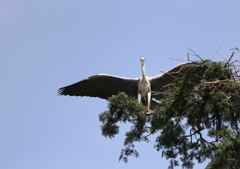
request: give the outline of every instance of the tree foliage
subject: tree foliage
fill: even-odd
[[[211,160],[206,169],[225,168],[239,168],[240,164],[240,131],[239,127],[240,113],[240,88],[237,75],[238,71],[234,65],[235,62],[216,62],[209,60],[203,60],[200,62],[193,62],[189,64],[187,70],[183,73],[181,78],[176,78],[170,92],[166,95],[164,99],[160,100],[158,108],[153,114],[147,115],[143,113],[143,107],[138,103],[136,99],[129,97],[123,92],[109,98],[108,110],[100,114],[99,118],[102,123],[102,134],[106,137],[113,138],[119,131],[119,122],[129,123],[132,125],[129,131],[125,134],[124,147],[121,152],[119,159],[127,162],[129,156],[133,156],[138,157],[139,155],[134,145],[135,142],[149,142],[149,136],[153,135],[156,136],[155,145],[156,150],[162,152],[162,156],[170,160],[170,164],[172,168],[181,164],[184,168],[193,168],[194,164],[193,160],[197,160],[198,163],[201,163],[207,159]]]

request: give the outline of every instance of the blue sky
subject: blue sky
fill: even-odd
[[[57,92],[58,88],[77,82],[90,76],[102,73],[125,77],[135,78],[141,75],[139,58],[146,57],[146,75],[154,76],[184,61],[171,60],[170,58],[187,59],[188,49],[192,49],[204,58],[211,59],[221,45],[225,41],[221,48],[214,57],[214,60],[222,60],[232,55],[230,49],[239,46],[240,29],[239,14],[240,1],[236,0],[228,1],[224,0],[210,1],[184,0],[180,1],[126,0],[119,1],[107,0],[100,1],[92,0],[24,0],[20,1],[14,0],[2,0],[0,4],[0,76],[1,80],[0,87],[1,92],[0,125],[0,168],[7,169],[47,169],[84,168],[88,169],[95,168],[115,169],[126,168],[166,168],[170,164],[166,159],[161,157],[161,152],[157,152],[154,148],[154,137],[150,143],[141,143],[136,146],[140,154],[140,158],[130,158],[129,163],[119,162],[118,158],[123,147],[124,132],[128,129],[129,125],[122,125],[120,133],[113,139],[107,139],[101,136],[100,123],[97,115],[107,109],[107,101],[96,98],[82,97],[58,96]],[[206,163],[195,165],[195,169],[203,169]],[[191,57],[192,61],[197,58]]]

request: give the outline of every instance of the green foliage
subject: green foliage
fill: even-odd
[[[148,142],[150,134],[156,136],[155,145],[156,150],[162,152],[162,156],[170,160],[171,167],[178,166],[180,162],[175,158],[180,157],[181,165],[186,168],[193,168],[194,165],[193,160],[197,160],[199,164],[208,159],[212,159],[206,168],[209,169],[222,168],[226,169],[231,168],[239,168],[240,164],[240,137],[239,133],[240,105],[240,88],[239,84],[233,80],[233,74],[232,70],[228,64],[221,62],[213,62],[209,60],[205,60],[201,62],[193,62],[184,73],[182,77],[175,80],[175,83],[171,91],[165,98],[161,100],[157,109],[152,115],[144,115],[142,106],[134,98],[130,98],[123,92],[109,98],[109,110],[99,115],[99,119],[103,123],[102,128],[102,134],[106,137],[113,138],[119,131],[119,122],[130,122],[132,126],[125,136],[124,146],[119,159],[127,162],[129,156],[140,156],[134,147],[134,142]]]
[[[107,137],[112,138],[119,132],[119,126],[117,126],[117,122],[124,122],[124,123],[128,122],[132,124],[131,130],[130,131],[126,133],[126,137],[124,143],[125,149],[123,149],[120,158],[119,156],[120,161],[122,159],[126,162],[128,161],[127,156],[132,155],[136,157],[139,157],[138,152],[134,149],[134,145],[133,142],[138,141],[148,141],[148,138],[143,136],[145,134],[143,133],[148,133],[148,129],[146,127],[146,123],[148,118],[146,116],[143,112],[143,107],[138,102],[135,98],[129,97],[124,93],[123,92],[113,96],[109,99],[110,102],[108,106],[109,110],[104,112],[99,115],[99,119],[103,124],[101,127],[103,136]]]

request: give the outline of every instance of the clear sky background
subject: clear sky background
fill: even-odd
[[[197,0],[174,0],[170,1],[156,0],[77,0],[1,0],[0,5],[0,96],[0,169],[75,169],[79,168],[86,169],[98,168],[113,169],[125,169],[165,168],[169,167],[169,161],[161,157],[161,152],[157,152],[154,148],[154,136],[150,143],[140,143],[135,146],[140,154],[139,158],[132,157],[127,164],[117,161],[123,146],[124,135],[129,126],[123,124],[119,135],[112,139],[107,139],[101,135],[100,124],[97,115],[107,109],[107,101],[98,98],[82,97],[58,96],[57,92],[58,88],[80,81],[90,76],[102,73],[125,77],[135,78],[141,76],[140,63],[140,57],[146,58],[146,75],[154,76],[184,61],[171,60],[170,58],[187,59],[187,53],[190,48],[206,59],[211,59],[215,53],[214,60],[223,60],[231,55],[230,48],[239,47],[240,29],[239,15],[240,1],[236,0],[201,1]],[[195,165],[195,169],[202,169],[207,163]],[[216,52],[225,40],[220,50]],[[193,61],[197,57],[191,57]]]

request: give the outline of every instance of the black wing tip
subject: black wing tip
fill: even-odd
[[[65,94],[64,93],[65,88],[63,87],[64,88],[59,88],[57,92],[59,96],[60,95],[67,95]]]

